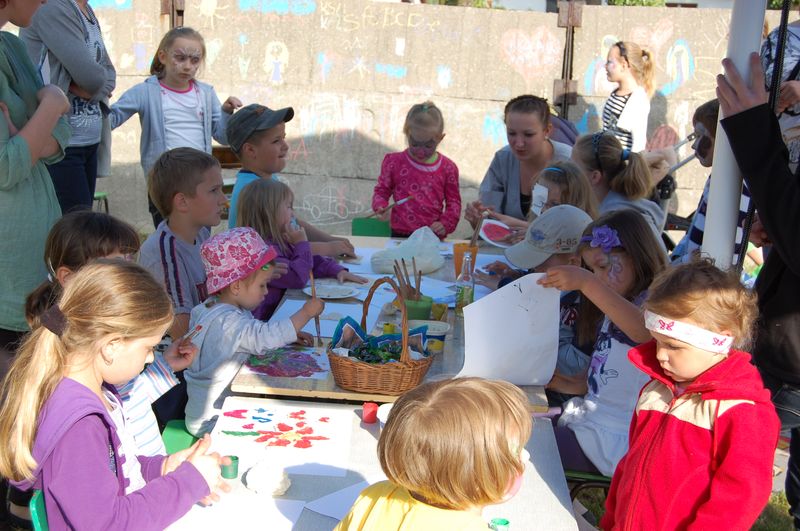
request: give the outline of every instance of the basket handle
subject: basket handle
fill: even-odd
[[[367,332],[366,327],[367,316],[373,295],[379,286],[383,284],[388,283],[394,290],[400,303],[401,315],[401,328],[402,348],[400,362],[409,362],[411,359],[408,344],[408,337],[409,329],[407,311],[404,298],[397,284],[389,277],[382,277],[375,282],[370,289],[366,298],[363,304],[363,308],[361,324],[361,328]]]

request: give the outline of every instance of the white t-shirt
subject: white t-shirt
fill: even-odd
[[[122,407],[117,398],[113,393],[104,389],[104,394],[112,409],[109,414],[115,425],[117,435],[121,443],[120,448],[117,449],[118,460],[117,467],[122,466],[123,476],[129,481],[124,490],[126,495],[136,491],[144,487],[146,483],[142,475],[141,466],[137,458],[138,448],[132,434],[127,428]]]
[[[196,84],[192,82],[188,90],[179,92],[160,84],[163,116],[165,128],[165,136],[166,146],[168,150],[179,147],[191,147],[205,152],[205,137],[203,117],[204,117],[203,99]]]

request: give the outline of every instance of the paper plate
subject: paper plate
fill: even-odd
[[[322,284],[316,286],[316,293],[318,298],[323,299],[341,299],[353,297],[359,294],[359,289],[357,288],[345,285],[328,285]],[[311,287],[310,286],[303,288],[303,293],[311,297],[312,292]]]
[[[502,248],[507,248],[512,245],[496,240],[502,240],[505,236],[509,235],[512,231],[507,225],[499,221],[490,219],[487,219],[483,221],[479,234],[482,239],[495,246]]]

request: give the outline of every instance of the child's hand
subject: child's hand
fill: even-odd
[[[386,222],[390,221],[391,215],[391,209],[388,209],[388,207],[384,207],[375,210],[377,219]]]
[[[189,461],[198,470],[205,480],[211,492],[207,497],[200,501],[204,504],[209,504],[219,500],[218,491],[230,492],[230,486],[221,478],[221,464],[223,464],[223,458],[216,452],[208,454],[207,452],[211,444],[211,438],[207,433],[203,438],[199,440],[189,449],[191,451],[185,460]]]
[[[281,277],[289,272],[289,267],[287,263],[283,262],[277,262],[277,261],[270,264],[270,268],[269,270],[270,276],[269,281],[275,280]]]
[[[492,273],[499,275],[503,275],[512,269],[508,264],[499,261],[495,261],[484,268],[487,272]]]
[[[538,282],[541,286],[557,288],[562,291],[566,291],[583,290],[586,285],[592,278],[593,274],[587,270],[576,266],[555,266],[549,268],[544,276]]]
[[[290,224],[288,224],[285,229],[285,238],[288,242],[292,244],[296,244],[302,242],[308,241],[307,235],[305,229],[301,226],[293,226]]]
[[[329,242],[330,252],[330,256],[337,257],[348,257],[355,258],[356,256],[354,247],[350,241],[346,239],[338,239]]]
[[[443,239],[447,235],[446,230],[443,224],[438,221],[434,221],[430,226],[431,230],[438,236]]]
[[[296,335],[297,335],[297,340],[295,343],[305,346],[314,346],[314,337],[310,334],[302,331],[298,331]]]
[[[185,339],[179,343],[174,342],[169,346],[163,354],[164,359],[169,365],[173,372],[178,372],[184,370],[190,366],[194,358],[199,351],[198,347],[192,343],[191,339]]]
[[[229,96],[222,105],[222,111],[228,114],[233,114],[234,110],[239,108],[243,105],[241,101],[237,98],[233,96]]]
[[[300,311],[304,313],[307,317],[306,322],[311,319],[319,315],[323,312],[325,307],[325,303],[321,299],[314,297],[307,300],[303,306]]]
[[[368,282],[366,278],[353,274],[346,270],[341,270],[337,275],[337,279],[339,283],[344,283],[342,282],[349,281],[364,284]]]
[[[494,212],[491,207],[485,207],[479,200],[468,204],[465,211],[465,219],[474,227],[476,227],[478,222],[481,218],[484,211]]]
[[[474,275],[476,284],[482,285],[492,290],[496,290],[502,277],[502,276],[495,274],[489,274],[479,270],[476,268],[474,271]]]
[[[737,68],[729,58],[725,58],[722,62],[725,73],[717,76],[717,86],[716,90],[723,116],[729,117],[768,102],[768,97],[765,87],[764,74],[760,61],[759,54],[754,52],[750,56],[750,73],[749,80],[743,79]]]
[[[772,243],[756,211],[751,228],[749,239],[753,244],[759,247],[764,245],[768,245]]]
[[[0,101],[0,110],[4,116],[7,123],[7,127],[9,132],[9,138],[14,136],[18,134],[18,130],[11,119],[9,110],[6,104]]]

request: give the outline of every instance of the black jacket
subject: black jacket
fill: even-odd
[[[788,153],[783,142],[777,119],[765,104],[724,119],[721,123],[729,138],[737,163],[749,187],[761,220],[773,246],[759,275],[756,284],[760,310],[755,347],[753,351],[754,361],[759,369],[785,383],[800,386],[800,182],[788,168]]]

